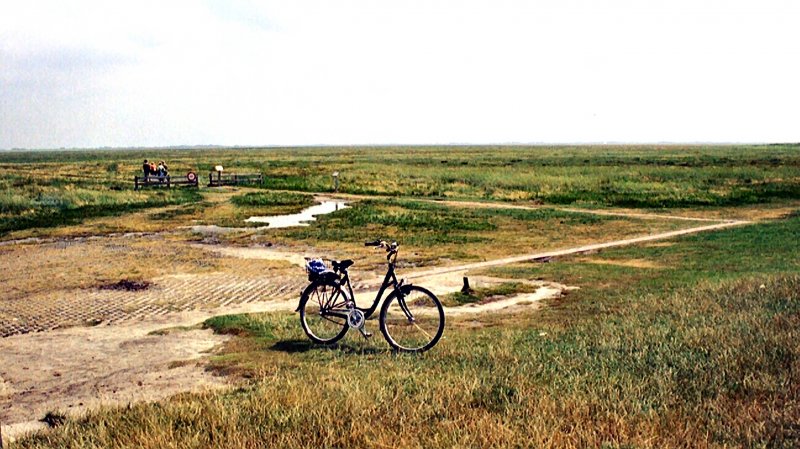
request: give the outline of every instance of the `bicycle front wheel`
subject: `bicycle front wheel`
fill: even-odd
[[[332,344],[341,339],[348,332],[347,317],[348,311],[346,307],[349,298],[337,283],[317,281],[307,287],[302,296],[300,310],[300,317],[303,330],[313,342],[321,344]]]
[[[387,298],[381,310],[380,319],[381,330],[388,343],[396,350],[403,352],[423,352],[433,347],[440,339],[444,331],[445,319],[443,308],[437,297],[426,289],[416,286],[409,286],[402,289],[403,295],[398,295],[396,291]]]

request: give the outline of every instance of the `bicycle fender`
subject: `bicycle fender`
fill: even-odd
[[[403,284],[399,289],[400,293],[404,295],[408,295],[410,293],[411,289],[413,286],[413,284]],[[397,290],[393,290],[383,301],[384,304],[387,304],[389,299],[397,296]]]
[[[299,299],[297,309],[296,307],[295,312],[300,312],[303,306],[304,302],[304,298],[307,298],[308,294],[311,289],[316,287],[317,283],[316,281],[312,282],[301,291],[300,297]]]
[[[408,284],[403,284],[399,289],[404,295],[409,293],[411,289],[413,286],[414,285],[410,283]]]

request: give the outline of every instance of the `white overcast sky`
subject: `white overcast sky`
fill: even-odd
[[[800,1],[760,0],[711,0],[351,1],[133,1],[3,0],[0,4],[0,148],[35,148],[222,144],[227,145],[388,144],[583,142],[800,142]]]

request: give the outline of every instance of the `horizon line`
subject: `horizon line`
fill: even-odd
[[[400,147],[452,147],[527,146],[536,147],[557,146],[605,146],[618,145],[622,146],[649,145],[679,146],[718,145],[722,146],[739,145],[800,145],[800,142],[735,141],[624,141],[580,141],[576,142],[520,142],[486,143],[397,143],[336,144],[325,144],[279,145],[275,144],[255,145],[237,144],[233,145],[215,144],[189,144],[138,146],[56,147],[29,148],[25,147],[0,148],[0,151],[46,151],[135,150],[174,150],[207,149],[291,149],[318,148]]]

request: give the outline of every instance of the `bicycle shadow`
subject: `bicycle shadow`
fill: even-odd
[[[299,339],[279,340],[268,349],[275,351],[284,352],[289,354],[302,353],[313,351],[338,351],[346,354],[363,355],[388,353],[392,351],[388,349],[381,349],[373,347],[347,344],[348,343],[339,343],[332,345],[322,345],[316,344],[308,340]]]

